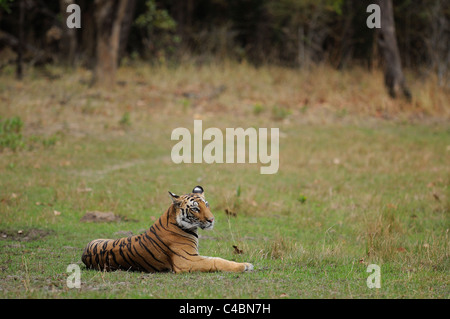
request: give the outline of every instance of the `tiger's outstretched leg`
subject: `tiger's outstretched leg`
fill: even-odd
[[[253,265],[249,263],[240,263],[223,259],[218,257],[190,256],[189,261],[181,256],[174,256],[172,268],[175,273],[189,272],[193,272],[197,271],[202,272],[214,272],[219,271],[234,272],[238,272],[253,271]]]

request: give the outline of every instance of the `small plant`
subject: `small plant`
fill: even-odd
[[[301,194],[300,194],[298,198],[297,199],[300,203],[304,204],[306,201],[306,196],[305,196]]]
[[[23,125],[23,123],[20,117],[13,117],[3,120],[0,117],[0,151],[6,148],[8,148],[14,151],[19,148],[24,146],[23,138],[21,133]]]
[[[42,139],[42,145],[46,148],[51,147],[56,145],[56,144],[59,140],[60,139],[59,136],[53,135],[47,138]]]
[[[32,150],[33,150],[42,146],[46,149],[55,146],[62,136],[54,134],[47,137],[34,135],[30,136],[26,138],[26,143],[27,149]]]
[[[127,127],[131,126],[130,112],[129,114],[129,112],[125,112],[119,122],[119,124],[123,127]]]
[[[343,118],[348,115],[348,110],[345,108],[341,109],[340,109],[336,111],[336,116],[339,118]]]
[[[272,109],[272,116],[274,120],[282,120],[291,115],[291,111],[290,110],[283,107],[280,107],[275,105]]]
[[[242,202],[241,201],[241,187],[239,184],[236,189],[236,197],[234,201],[230,203],[227,203],[227,205],[225,209],[224,208],[225,214],[229,217],[237,217],[238,213],[238,211],[240,211],[242,207],[241,206]]]
[[[277,234],[273,241],[267,243],[265,249],[263,250],[265,258],[275,259],[279,259],[284,260],[290,258],[294,252],[298,250],[295,243],[279,234]]]
[[[180,99],[181,106],[182,104],[183,111],[187,111],[191,106],[192,105],[191,100],[190,100],[186,98],[185,98],[181,100]]]
[[[265,107],[261,103],[257,103],[253,105],[253,113],[254,115],[258,115],[262,113],[264,111]]]

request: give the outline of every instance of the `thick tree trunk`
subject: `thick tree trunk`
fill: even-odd
[[[408,99],[411,99],[411,94],[407,86],[402,69],[400,56],[396,36],[395,25],[392,0],[377,0],[381,11],[381,28],[379,32],[378,44],[384,60],[384,72],[385,84],[389,92],[390,96],[394,98],[398,96],[399,91]]]
[[[96,28],[97,32],[96,37],[97,41],[96,46],[96,62],[93,81],[96,84],[110,87],[114,85],[115,81],[115,77],[118,65],[120,37],[120,31],[125,14],[128,2],[127,0],[95,0],[95,10]]]

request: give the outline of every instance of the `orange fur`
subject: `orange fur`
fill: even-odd
[[[253,265],[246,263],[240,263],[226,260],[221,258],[200,256],[198,252],[198,239],[197,228],[210,229],[214,226],[214,218],[204,197],[203,187],[196,186],[191,194],[180,196],[170,193],[173,202],[165,213],[145,232],[139,235],[118,239],[97,239],[90,242],[85,248],[81,259],[87,268],[110,271],[119,269],[152,272],[172,271],[176,273],[197,271],[206,272],[222,271],[239,272],[253,270]]]

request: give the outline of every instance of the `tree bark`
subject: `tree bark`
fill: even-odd
[[[123,58],[125,56],[128,39],[134,19],[134,15],[136,4],[136,0],[128,0],[128,3],[125,14],[122,24],[120,34],[119,60]]]
[[[384,76],[385,84],[391,97],[396,98],[400,91],[408,100],[411,99],[411,94],[406,84],[405,78],[402,70],[400,54],[399,51],[396,36],[395,25],[392,0],[377,0],[379,6],[381,11],[381,28],[378,33],[378,44],[384,60]]]
[[[120,31],[127,7],[128,1],[126,0],[95,0],[96,37],[97,41],[96,46],[96,63],[94,73],[93,84],[110,87],[115,84],[115,78],[118,65],[120,37]]]
[[[96,54],[96,35],[95,10],[95,5],[92,0],[77,0],[77,4],[79,4],[81,8],[82,16],[82,24],[80,41],[78,44],[79,59],[84,63],[91,69],[95,70]]]
[[[24,0],[20,0],[19,5],[19,30],[17,51],[17,55],[16,76],[18,80],[22,80],[23,78],[23,62],[24,40],[24,31],[25,9],[25,4]]]
[[[62,59],[65,64],[72,67],[75,63],[75,58],[77,46],[77,33],[75,28],[69,28],[65,27],[66,20],[71,13],[67,13],[67,8],[70,4],[74,4],[76,2],[73,0],[60,0],[60,12],[63,18],[63,26],[62,30],[63,30],[62,38],[60,44],[60,48],[62,55]]]

